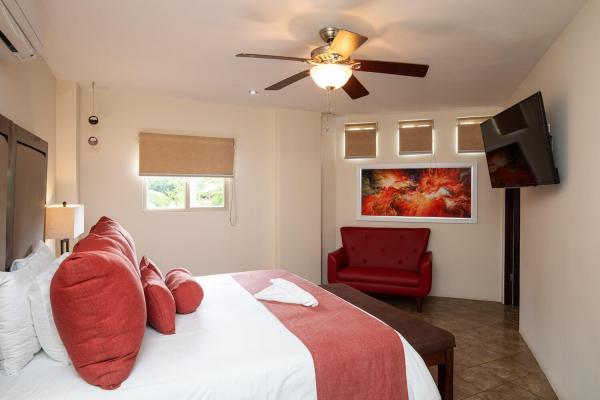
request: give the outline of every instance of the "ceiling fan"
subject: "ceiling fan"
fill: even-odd
[[[351,55],[363,44],[369,39],[364,36],[344,29],[333,27],[326,27],[319,31],[320,36],[327,44],[316,48],[311,53],[310,58],[293,57],[243,53],[237,54],[236,57],[258,58],[304,62],[312,65],[310,68],[267,87],[265,90],[279,90],[310,75],[314,82],[322,88],[331,91],[341,87],[352,99],[358,99],[370,93],[353,74],[353,71],[359,71],[418,77],[425,77],[429,69],[428,65],[382,61],[351,59]]]

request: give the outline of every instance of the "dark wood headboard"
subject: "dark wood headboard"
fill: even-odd
[[[15,124],[7,118],[0,115],[0,259],[3,263],[5,271],[9,269],[11,264],[14,259],[25,257],[29,253],[36,242],[44,239],[44,226],[46,194],[48,144],[40,138]]]

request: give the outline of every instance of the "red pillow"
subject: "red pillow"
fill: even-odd
[[[75,252],[63,261],[51,281],[50,296],[54,320],[61,339],[79,375],[87,382],[105,389],[115,389],[128,377],[133,367],[144,336],[146,324],[146,309],[142,285],[138,276],[132,272],[134,268],[126,257],[112,252],[100,251]]]
[[[103,251],[118,254],[129,259],[127,256],[129,249],[128,245],[122,241],[115,240],[110,236],[104,236],[93,233],[91,233],[76,243],[73,249],[73,253],[80,252]],[[134,267],[129,261],[128,265],[135,274],[139,276],[139,271],[137,267]]]
[[[194,312],[200,304],[203,298],[203,291],[201,287],[188,270],[183,268],[176,268],[171,270],[166,274],[165,279],[166,286],[169,288],[175,300],[177,313],[184,314]]]
[[[164,277],[162,273],[159,269],[153,262],[152,260],[145,256],[143,256],[140,262],[140,272],[143,268],[147,268],[145,267],[152,269],[164,282]]]
[[[109,237],[118,242],[124,246],[124,254],[137,269],[137,258],[134,241],[130,234],[117,222],[107,217],[103,216],[98,221],[90,230],[90,234],[96,234],[102,236]]]
[[[159,332],[165,334],[175,334],[175,321],[176,307],[174,298],[161,277],[159,277],[151,267],[146,266],[141,269],[141,279],[143,287],[146,304],[147,318],[149,325]]]

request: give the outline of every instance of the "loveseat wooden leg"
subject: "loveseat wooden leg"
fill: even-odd
[[[415,298],[416,300],[417,312],[420,313],[422,312],[422,306],[423,298],[421,297],[417,297]]]

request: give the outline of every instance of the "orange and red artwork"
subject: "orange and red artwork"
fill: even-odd
[[[372,219],[409,220],[417,219],[424,221],[432,220],[444,222],[474,222],[475,213],[474,204],[474,166],[456,167],[434,167],[430,164],[424,164],[423,167],[383,168],[362,168],[360,172],[361,192],[360,217],[390,217]],[[454,221],[442,221],[448,219]]]

